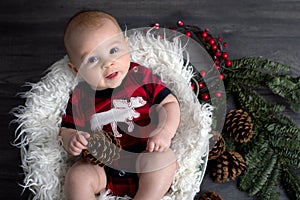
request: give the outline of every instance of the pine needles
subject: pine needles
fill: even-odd
[[[247,191],[251,196],[255,196],[259,199],[279,199],[279,192],[275,190],[280,183],[292,199],[300,199],[300,183],[299,178],[290,169],[300,170],[300,129],[284,112],[287,106],[294,111],[298,111],[300,107],[300,77],[292,77],[285,74],[291,69],[287,66],[270,60],[259,58],[241,58],[243,59],[233,60],[231,70],[226,71],[225,87],[228,96],[232,96],[236,97],[237,106],[248,112],[253,121],[254,127],[253,138],[247,143],[236,147],[246,156],[247,169],[241,178],[239,186],[241,189]],[[262,89],[267,90],[285,101],[284,104],[272,103],[266,100],[258,91]]]

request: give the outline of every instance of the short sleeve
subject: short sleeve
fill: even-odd
[[[62,122],[61,126],[63,127],[77,129],[77,128],[82,129],[84,129],[86,125],[83,109],[79,107],[82,105],[82,95],[83,95],[81,90],[77,88],[75,88],[73,92],[70,96],[65,113],[62,117]]]
[[[139,67],[142,74],[141,76],[143,77],[143,87],[146,92],[147,96],[148,96],[148,100],[150,100],[152,105],[156,104],[160,104],[168,95],[172,93],[170,89],[168,88],[167,87],[165,83],[163,83],[161,79],[158,75],[154,74],[152,70],[148,68],[143,67]]]
[[[76,128],[73,117],[72,110],[72,101],[70,96],[67,106],[67,107],[65,111],[65,114],[62,116],[62,120],[61,127],[70,128],[76,129],[74,128]]]

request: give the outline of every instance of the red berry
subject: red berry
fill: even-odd
[[[215,95],[217,98],[221,98],[222,97],[222,93],[220,92],[216,92]]]
[[[215,52],[215,56],[219,57],[220,55],[221,57],[221,53],[222,52],[219,51]]]
[[[226,59],[228,58],[228,53],[227,52],[223,52],[222,55],[223,58]]]
[[[210,46],[211,45],[215,44],[215,40],[214,39],[210,39],[209,42]]]
[[[216,65],[220,65],[220,61],[218,60],[216,60],[215,63]]]
[[[222,42],[222,38],[220,37],[218,37],[218,41],[221,42]]]
[[[202,32],[201,35],[204,39],[205,38],[209,35],[205,32]]]
[[[155,23],[153,27],[156,29],[159,29],[160,28],[160,24],[159,23]]]
[[[203,82],[199,82],[198,84],[200,89],[201,89],[205,88],[205,84]]]
[[[208,27],[207,29],[206,27],[205,32],[208,33],[209,31]]]
[[[215,65],[215,67],[218,71],[220,68],[220,66],[219,65]]]
[[[205,93],[201,95],[202,100],[207,101],[209,98],[209,94]]]
[[[213,49],[214,51],[218,49],[217,45],[212,45],[211,49],[212,47],[212,51]]]
[[[209,37],[208,35],[205,39],[206,42],[210,41],[211,39],[210,35]]]
[[[193,84],[191,84],[192,91],[193,90],[195,89],[195,85]]]
[[[183,25],[184,27],[184,22],[181,20],[180,19],[177,23],[178,25],[182,27]]]
[[[223,80],[224,78],[224,74],[220,74],[219,76],[220,80]]]
[[[223,44],[224,47],[227,47],[228,44],[225,42]]]
[[[205,70],[201,70],[200,73],[201,76],[204,77],[206,76],[206,71]]]
[[[188,31],[184,34],[188,37],[192,36],[191,35],[191,32],[189,31]]]
[[[226,66],[228,67],[232,66],[232,61],[230,60],[226,60],[225,63]]]

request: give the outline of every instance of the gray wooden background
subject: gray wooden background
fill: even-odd
[[[151,0],[129,1],[113,0],[70,0],[66,1],[52,0],[0,0],[0,104],[0,130],[1,134],[0,145],[0,199],[26,199],[27,193],[22,194],[22,188],[17,184],[22,182],[22,172],[20,168],[19,150],[10,145],[14,138],[14,126],[9,127],[9,123],[12,118],[8,113],[12,108],[25,102],[16,94],[29,89],[21,86],[26,82],[36,82],[42,77],[45,70],[54,62],[64,56],[65,52],[63,45],[63,31],[68,18],[76,12],[82,9],[100,9],[112,13],[119,21],[121,25],[130,28],[149,26],[156,22],[168,26],[176,24],[177,20],[182,20],[187,24],[196,25],[202,28],[209,28],[213,36],[220,36],[229,44],[227,50],[231,59],[254,56],[260,56],[284,63],[293,67],[292,74],[300,76],[300,0],[214,0],[191,0],[187,1],[177,0],[163,0],[159,1]],[[212,182],[209,177],[205,177],[201,189],[204,191],[209,189],[221,194],[224,199],[250,199],[247,194],[238,190],[235,182],[224,184],[217,184]],[[300,114],[288,112],[296,121],[300,126]],[[287,199],[283,192],[281,199]]]

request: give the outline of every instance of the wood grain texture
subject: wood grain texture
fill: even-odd
[[[14,126],[9,127],[9,123],[12,119],[8,112],[13,108],[25,102],[15,94],[28,90],[28,87],[21,87],[26,82],[36,82],[45,74],[45,70],[54,62],[65,55],[62,38],[64,27],[69,17],[77,11],[84,9],[100,9],[112,13],[119,21],[122,26],[129,29],[138,27],[149,26],[156,22],[168,26],[175,25],[178,19],[184,20],[186,24],[196,25],[205,28],[209,28],[213,35],[222,37],[229,45],[227,49],[231,59],[254,56],[260,56],[284,63],[293,67],[292,74],[300,76],[300,0],[267,0],[263,1],[255,0],[228,0],[224,1],[220,0],[211,1],[207,0],[192,0],[188,1],[172,0],[159,1],[149,0],[133,1],[87,0],[65,1],[53,0],[49,1],[33,0],[0,1],[0,100],[1,104],[0,111],[0,128],[2,135],[0,150],[0,199],[26,199],[26,194],[20,197],[22,188],[18,186],[17,182],[21,183],[22,177],[22,172],[20,168],[20,158],[19,151],[9,143],[14,140]],[[222,195],[224,199],[250,199],[246,194],[237,190],[234,182],[223,185],[213,183],[206,177],[202,185],[202,190],[213,189]],[[300,126],[300,113],[287,112]],[[272,100],[277,100],[267,92],[266,96]],[[282,199],[286,199],[283,193]]]

